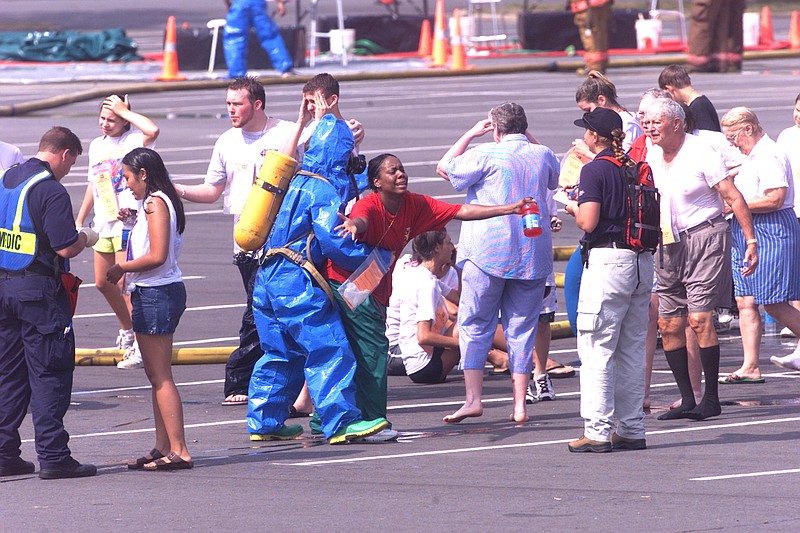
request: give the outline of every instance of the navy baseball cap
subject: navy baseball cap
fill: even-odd
[[[592,111],[584,114],[582,118],[574,121],[574,125],[596,132],[601,136],[610,139],[612,138],[612,131],[615,129],[622,129],[623,125],[622,120],[618,113],[610,109],[601,107],[597,107]]]

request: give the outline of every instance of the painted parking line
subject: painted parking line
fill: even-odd
[[[387,460],[429,456],[436,456],[510,449],[536,447],[557,444],[564,444],[570,442],[573,438],[502,445],[495,445],[432,451],[391,454],[376,456],[350,458],[293,462],[275,462],[271,464],[285,466],[313,466]],[[646,436],[699,431],[705,431],[717,429],[726,429],[736,427],[753,426],[782,423],[793,423],[800,421],[800,417],[790,417],[788,418],[726,424],[716,424],[707,426],[684,428],[647,432]]]
[[[757,477],[777,475],[800,473],[800,469],[789,469],[785,470],[781,470],[736,474],[701,477],[689,479],[693,481],[707,481],[724,480],[740,478]]]
[[[183,276],[183,281],[196,280],[201,279],[205,279],[205,276]],[[78,288],[81,289],[92,288],[96,287],[96,283],[84,283]]]
[[[245,307],[246,303],[242,303],[238,304],[226,304],[211,306],[202,306],[186,308],[186,312],[203,311],[238,308]],[[88,314],[74,315],[74,319],[96,318],[103,317],[110,317],[115,316],[113,312],[106,313],[100,313]]]

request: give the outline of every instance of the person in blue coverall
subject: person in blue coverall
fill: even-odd
[[[267,251],[256,278],[253,299],[254,318],[265,354],[256,364],[250,382],[247,420],[250,439],[255,441],[291,439],[302,434],[303,426],[283,424],[289,415],[289,407],[300,392],[304,378],[322,423],[321,429],[330,444],[337,444],[376,433],[389,426],[385,418],[365,421],[355,403],[355,386],[353,382],[356,363],[332,295],[326,294],[327,281],[321,280],[307,269],[275,251],[280,248],[289,248],[311,262],[319,271],[327,258],[353,271],[368,258],[371,248],[339,235],[333,230],[340,222],[339,215],[346,202],[353,194],[346,168],[354,144],[353,136],[344,120],[335,118],[338,96],[325,97],[321,90],[315,93],[313,106],[304,100],[293,138],[288,141],[284,153],[291,155],[304,126],[310,121],[312,107],[318,122],[304,156],[302,171],[295,176],[288,189],[265,247]],[[390,251],[378,250],[383,261],[391,261]]]
[[[247,67],[247,51],[250,28],[254,27],[262,48],[268,53],[274,69],[284,75],[292,74],[293,61],[288,52],[279,31],[278,27],[270,17],[265,6],[265,0],[225,0],[228,10],[223,35],[223,51],[231,80],[246,75]],[[284,0],[276,0],[278,13],[281,17],[285,15]]]

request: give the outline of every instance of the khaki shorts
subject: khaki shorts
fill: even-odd
[[[122,245],[122,239],[120,235],[115,237],[100,237],[97,242],[93,247],[94,250],[100,253],[114,253],[123,250]]]
[[[717,307],[729,306],[732,281],[731,258],[731,233],[727,222],[721,218],[705,222],[680,234],[680,242],[664,246],[663,260],[659,251],[655,254],[657,261],[657,292],[659,299],[659,316],[664,317],[685,316],[689,313],[713,311]]]

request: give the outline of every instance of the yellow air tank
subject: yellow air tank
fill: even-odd
[[[294,175],[297,163],[295,159],[275,150],[267,151],[254,184],[251,189],[234,232],[235,241],[239,247],[246,251],[254,251],[260,249],[266,241],[281,205],[285,194]]]

